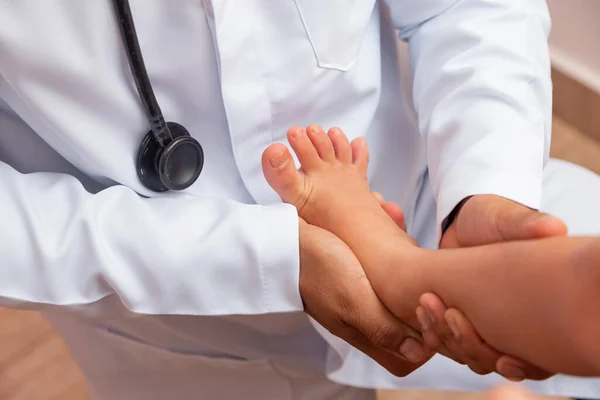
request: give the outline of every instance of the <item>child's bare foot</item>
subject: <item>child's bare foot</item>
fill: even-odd
[[[366,177],[368,162],[368,151],[364,139],[357,139],[350,144],[345,134],[339,128],[333,128],[326,134],[319,125],[311,125],[305,130],[299,127],[291,128],[288,132],[288,139],[300,162],[301,170],[296,169],[289,151],[283,144],[275,144],[268,147],[263,154],[263,170],[267,181],[285,202],[295,205],[298,210],[299,216],[308,222],[330,231],[344,240],[352,247],[352,242],[363,243],[362,239],[357,239],[352,235],[369,236],[391,235],[388,240],[409,237],[398,228],[382,209],[377,200],[371,193]]]
[[[288,132],[288,139],[300,162],[302,168],[297,171],[287,148],[282,144],[275,144],[268,147],[263,154],[263,171],[269,184],[279,194],[283,201],[295,205],[301,217],[311,224],[331,225],[324,220],[342,216],[345,220],[348,216],[338,212],[331,213],[335,200],[342,200],[346,203],[374,205],[366,179],[366,173],[368,162],[368,152],[363,140],[356,140],[352,146],[345,135],[337,129],[332,128],[327,136],[319,126],[308,126],[308,131],[298,127],[291,128]],[[344,200],[339,190],[353,194]],[[354,196],[358,193],[359,197]]]
[[[398,280],[398,292],[394,293],[394,304],[402,303],[403,294],[414,296],[407,304],[406,313],[396,308],[392,311],[399,317],[411,316],[414,321],[413,328],[418,326],[412,306],[417,304],[420,293],[413,294],[400,290],[400,286],[409,286],[411,277],[403,273],[398,275],[398,270],[408,271],[417,267],[413,257],[422,255],[412,239],[393,222],[371,193],[366,177],[368,154],[366,143],[363,139],[357,139],[350,144],[345,134],[335,127],[326,134],[318,125],[312,125],[305,129],[297,127],[288,130],[288,139],[302,166],[298,171],[286,146],[282,144],[273,144],[264,151],[262,159],[263,172],[269,184],[279,194],[283,201],[295,205],[300,216],[309,223],[328,230],[345,241],[354,252],[361,263],[373,287],[389,288],[389,279],[392,274]]]

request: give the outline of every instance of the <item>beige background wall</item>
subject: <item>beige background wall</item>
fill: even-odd
[[[553,22],[553,26],[550,38],[550,43],[554,66],[564,72],[594,88],[600,93],[600,0],[547,0]]]

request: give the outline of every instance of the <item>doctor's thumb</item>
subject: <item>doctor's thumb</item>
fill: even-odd
[[[522,240],[535,239],[547,237],[564,236],[567,234],[567,227],[561,220],[553,216],[515,204],[500,210],[496,216],[494,225],[499,230],[497,231],[499,241],[514,240]]]
[[[516,202],[494,195],[477,195],[466,200],[460,209],[456,218],[442,238],[441,247],[463,247],[476,246],[500,242],[518,240],[524,240],[567,235],[566,225],[558,218],[538,211]]]

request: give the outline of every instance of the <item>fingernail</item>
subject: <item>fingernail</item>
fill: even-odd
[[[555,224],[557,221],[560,222],[556,217],[550,215],[537,213],[526,223],[530,226],[541,225],[548,225]]]
[[[422,344],[416,340],[412,338],[408,338],[403,341],[400,347],[400,351],[401,355],[409,361],[416,363],[416,362],[420,361],[423,356],[424,348]]]
[[[454,321],[448,321],[448,325],[455,339],[460,339],[460,333]]]
[[[504,365],[502,369],[502,371],[498,371],[499,373],[507,379],[514,382],[519,382],[524,380],[526,376],[524,371],[520,368],[516,366],[512,365]]]
[[[428,312],[427,315],[429,319],[429,320],[431,323],[431,325],[435,325],[436,319],[434,315],[432,314],[434,313]]]
[[[430,324],[430,320],[426,314],[427,313],[420,308],[418,308],[417,311],[417,318],[419,322],[422,333],[429,330],[431,326]]]
[[[270,164],[275,168],[279,168],[285,165],[288,160],[287,154],[286,152],[282,152],[270,159]]]

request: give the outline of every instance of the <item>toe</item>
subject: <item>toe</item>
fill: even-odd
[[[317,151],[321,159],[328,162],[331,162],[335,160],[335,154],[333,146],[330,139],[319,125],[314,124],[308,126],[306,131],[310,140],[313,144]]]
[[[297,205],[305,191],[306,193],[304,175],[295,168],[292,156],[286,146],[280,143],[269,146],[263,153],[262,158],[262,163],[263,173],[270,186],[276,191],[283,201],[290,204]]]
[[[351,144],[352,152],[353,163],[366,177],[369,160],[369,154],[366,140],[363,138],[358,138],[353,140]]]
[[[288,130],[287,136],[288,140],[298,159],[304,171],[307,172],[321,164],[321,160],[314,145],[309,138],[304,128],[300,127],[294,127]]]
[[[345,133],[338,128],[333,128],[329,130],[328,135],[333,145],[336,157],[340,162],[345,163],[352,163],[352,149],[349,141]]]

